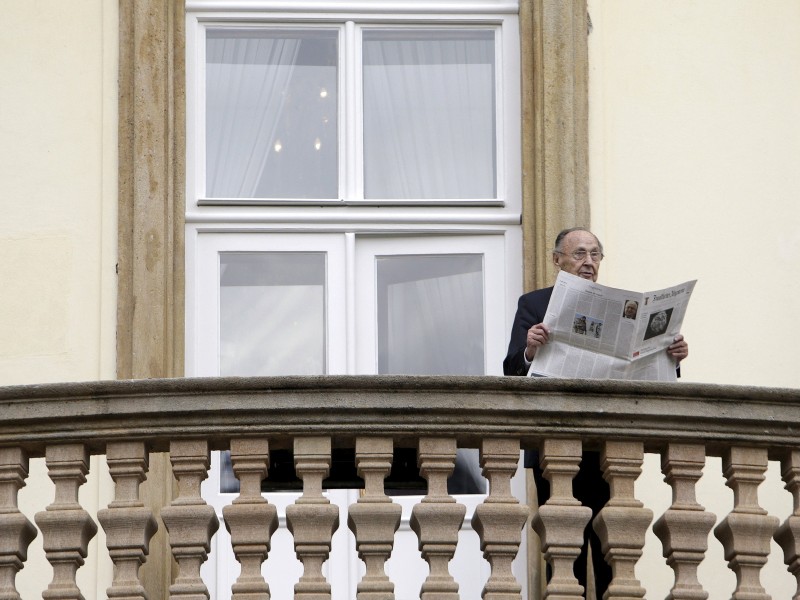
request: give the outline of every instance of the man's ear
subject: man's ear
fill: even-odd
[[[560,268],[559,259],[559,254],[553,251],[552,256],[552,260],[554,265],[558,268]]]

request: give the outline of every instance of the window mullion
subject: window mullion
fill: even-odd
[[[363,191],[361,159],[361,126],[358,76],[360,72],[357,61],[360,53],[358,47],[358,29],[353,21],[346,21],[344,35],[343,69],[344,79],[342,101],[344,114],[342,119],[343,129],[341,153],[344,165],[340,172],[343,174],[345,200],[363,199]]]

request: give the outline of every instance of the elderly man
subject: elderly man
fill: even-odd
[[[505,375],[526,375],[537,350],[548,342],[550,332],[543,322],[553,288],[549,287],[528,293],[520,297],[511,333],[508,352],[503,364]],[[558,269],[596,282],[603,255],[603,247],[597,237],[585,228],[572,228],[561,231],[556,238],[552,258],[554,264]],[[609,490],[600,469],[598,452],[584,452],[579,471],[573,482],[574,497],[592,509],[592,520],[609,499]],[[587,545],[591,543],[596,596],[601,599],[611,580],[612,575],[610,567],[604,562],[599,540],[594,533],[590,522],[584,533],[584,546],[574,564],[575,577],[586,588]],[[526,452],[525,466],[533,468],[540,505],[546,501],[550,494],[549,482],[543,477],[536,452]],[[688,357],[688,345],[682,335],[677,335],[666,351],[677,363]]]

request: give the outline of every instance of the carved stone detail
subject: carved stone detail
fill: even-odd
[[[582,444],[580,440],[570,439],[548,439],[543,442],[540,458],[544,476],[551,484],[551,497],[534,514],[532,524],[540,538],[545,559],[551,566],[552,576],[546,587],[546,597],[561,600],[580,600],[583,596],[584,590],[575,577],[573,571],[573,564],[580,551],[584,539],[583,532],[591,517],[591,508],[582,506],[574,497],[572,491],[572,481],[578,470],[581,457]]]
[[[634,497],[634,485],[641,472],[644,453],[642,442],[610,441],[605,443],[601,458],[601,464],[605,480],[609,483],[610,499],[594,520],[593,527],[598,535],[606,562],[612,567],[613,577],[605,597],[609,600],[623,600],[644,598],[645,590],[635,576],[634,568],[642,554],[647,530],[653,519],[653,512]]]
[[[731,447],[723,458],[723,465],[726,485],[734,491],[734,508],[713,531],[723,545],[726,559],[730,568],[736,573],[737,585],[733,595],[734,600],[767,600],[771,597],[766,593],[760,582],[760,572],[767,560],[770,550],[770,542],[779,522],[777,518],[769,515],[758,503],[757,489],[765,477],[767,466],[767,450],[763,448],[753,448]]]
[[[786,485],[786,489],[792,493],[794,509],[792,513],[776,531],[774,538],[783,550],[785,559],[788,569],[795,577],[798,583],[796,592],[792,600],[800,600],[800,450],[793,450],[786,453],[782,460],[782,477]]]
[[[295,551],[304,568],[303,574],[295,587],[295,600],[330,600],[332,588],[322,573],[322,565],[330,554],[333,533],[339,528],[339,511],[322,493],[322,480],[329,473],[331,462],[331,437],[315,436],[294,439],[294,458],[296,472],[303,482],[303,494],[295,503],[287,507],[286,514],[288,528],[294,537]]]
[[[200,566],[207,560],[211,538],[218,528],[219,522],[214,509],[203,500],[200,493],[201,482],[206,478],[210,461],[209,448],[207,440],[178,440],[170,443],[170,458],[173,471],[178,483],[178,495],[170,505],[161,511],[161,517],[169,534],[169,541],[173,555],[179,566],[178,576],[169,589],[170,599],[195,600],[208,600],[208,591],[200,576]]]
[[[233,439],[231,443],[231,459],[233,471],[241,483],[239,496],[222,509],[225,525],[231,536],[231,542],[235,556],[241,565],[241,573],[232,587],[232,600],[270,600],[270,589],[261,572],[261,565],[267,558],[271,545],[271,538],[278,526],[277,508],[261,496],[261,481],[266,476],[269,465],[269,442],[265,439]]]
[[[106,451],[110,475],[115,483],[115,498],[107,508],[98,512],[98,519],[106,533],[108,550],[115,566],[112,586],[108,590],[109,599],[131,600],[144,599],[148,597],[139,577],[139,568],[145,562],[149,549],[149,543],[157,528],[157,523],[151,509],[145,507],[139,496],[140,484],[145,480],[148,467],[148,452],[143,442],[115,442],[108,445]]]
[[[365,490],[357,502],[349,507],[348,526],[355,535],[357,552],[366,565],[366,573],[357,586],[357,600],[394,600],[394,586],[385,573],[385,564],[392,552],[395,533],[399,527],[402,507],[384,493],[384,480],[391,470],[393,451],[393,443],[391,438],[377,438],[359,437],[356,441],[356,461],[359,475],[365,480]]]
[[[665,476],[665,481],[672,487],[672,505],[654,524],[653,531],[661,541],[663,546],[663,554],[675,574],[675,582],[667,600],[704,600],[709,596],[698,581],[697,570],[705,555],[708,545],[708,535],[716,519],[714,514],[707,511],[696,500],[696,483],[700,479],[705,462],[705,449],[703,445],[695,444],[670,444],[662,456],[662,471]]]
[[[22,569],[27,558],[27,549],[37,534],[36,527],[21,512],[18,507],[18,494],[20,489],[25,486],[25,481],[28,475],[28,456],[21,448],[0,448],[0,600],[20,600],[15,584],[16,574]]]
[[[80,505],[78,499],[79,487],[86,482],[86,475],[89,470],[89,456],[84,444],[49,445],[46,450],[46,463],[51,479],[55,485],[55,500],[43,511],[37,513],[34,518],[43,535],[43,543],[46,556],[53,568],[53,579],[42,595],[45,600],[84,600],[76,582],[77,569],[83,565],[88,551],[88,544],[97,532],[97,526],[90,516]]]
[[[482,596],[484,600],[519,600],[521,596],[521,587],[514,576],[511,569],[512,563],[519,550],[523,528],[529,515],[528,509],[520,504],[511,492],[511,479],[519,465],[519,439],[506,439],[488,438],[483,440],[481,447],[481,465],[484,477],[488,479],[490,492],[485,501],[476,508],[472,521],[472,526],[479,535],[484,556],[491,566],[490,576],[484,588]]]
[[[454,469],[457,446],[454,438],[420,438],[418,461],[421,475],[428,481],[428,494],[413,508],[410,523],[412,529],[417,535],[422,556],[429,564],[430,571],[421,589],[420,600],[458,600],[458,585],[449,573],[448,564],[453,557],[457,546],[458,534],[466,513],[466,508],[447,493],[447,479]]]

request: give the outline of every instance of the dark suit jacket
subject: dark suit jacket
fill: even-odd
[[[512,327],[507,355],[503,363],[504,375],[526,376],[528,368],[525,363],[524,354],[527,343],[527,333],[530,327],[543,321],[552,292],[554,287],[549,287],[524,294],[519,298],[517,310]]]

